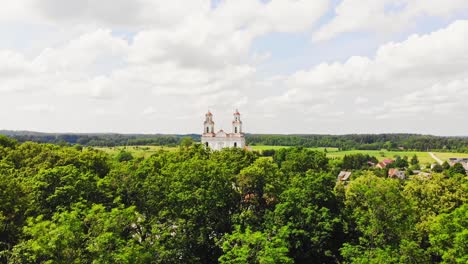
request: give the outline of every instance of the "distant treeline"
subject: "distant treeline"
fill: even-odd
[[[180,144],[181,140],[185,137],[189,137],[196,141],[200,141],[200,136],[195,134],[181,135],[146,134],[120,134],[108,133],[84,134],[62,133],[45,133],[25,131],[6,131],[4,130],[0,132],[2,134],[11,137],[21,142],[31,141],[40,143],[65,144],[79,144],[85,146],[106,146],[110,147],[114,146],[137,145],[175,146]]]
[[[246,134],[247,145],[256,145],[289,146],[316,147],[334,147],[344,150],[350,150],[354,149],[363,150],[375,150],[386,149],[391,150],[402,149],[423,151],[434,150],[442,151],[463,152],[468,153],[468,137],[443,137],[427,135],[409,134],[361,134],[339,135],[279,135],[257,134]],[[20,142],[30,141],[43,143],[66,144],[78,144],[86,146],[109,146],[142,145],[176,146],[180,144],[181,140],[185,137],[189,137],[196,141],[200,141],[200,135],[196,134],[178,135],[150,134],[83,134],[61,133],[42,133],[26,131],[0,131],[0,133],[14,138]]]
[[[250,145],[294,146],[313,147],[335,147],[344,150],[350,150],[354,149],[363,150],[372,150],[389,149],[387,150],[403,149],[423,151],[434,150],[461,152],[468,152],[468,137],[442,137],[426,135],[410,134],[361,134],[339,135],[253,135],[248,135],[247,140]]]

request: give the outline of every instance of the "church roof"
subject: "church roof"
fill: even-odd
[[[229,135],[225,132],[223,130],[219,130],[216,134],[215,137],[228,137]]]
[[[218,138],[240,138],[244,137],[244,134],[242,133],[227,133],[223,130],[222,129],[215,133],[205,133],[202,135],[207,136]]]

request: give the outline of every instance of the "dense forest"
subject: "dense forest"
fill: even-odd
[[[440,137],[427,135],[407,134],[362,134],[340,135],[274,135],[246,134],[246,141],[248,145],[296,146],[309,147],[335,147],[344,150],[350,150],[354,149],[365,150],[375,150],[386,149],[390,150],[401,149],[424,151],[468,152],[468,137]],[[85,146],[114,146],[139,145],[178,146],[184,137],[190,137],[196,141],[200,141],[200,135],[194,134],[185,135],[139,134],[91,134],[43,133],[24,131],[12,131],[0,130],[0,134],[6,135],[14,138],[21,142],[30,141],[43,143],[64,144],[79,144]]]
[[[256,145],[294,146],[313,147],[335,147],[344,150],[350,150],[354,149],[363,150],[375,150],[386,149],[391,150],[402,149],[422,151],[444,151],[463,152],[468,153],[468,137],[443,137],[426,135],[410,134],[352,134],[348,135],[249,135],[247,139],[250,145]]]
[[[464,171],[448,169],[430,176],[413,176],[408,180],[390,179],[379,169],[361,168],[365,161],[361,157],[344,160],[329,160],[323,152],[302,148],[289,148],[276,151],[273,157],[258,157],[255,153],[239,149],[227,149],[213,152],[198,144],[182,145],[174,151],[162,150],[148,158],[133,158],[131,154],[123,152],[115,157],[94,149],[32,142],[19,143],[13,139],[0,136],[0,262],[11,263],[439,263],[468,263],[468,179]],[[337,173],[345,167],[354,170],[350,181],[345,184],[337,181]]]
[[[77,144],[85,146],[108,146],[106,147],[132,145],[137,146],[146,145],[169,146],[175,146],[179,145],[182,139],[186,137],[190,137],[195,140],[200,141],[200,135],[193,134],[185,135],[170,135],[156,134],[152,135],[148,134],[122,134],[108,133],[86,134],[62,133],[45,133],[26,131],[16,131],[0,130],[0,134],[8,136],[22,142],[30,141],[42,143],[48,143],[64,145],[69,144]]]

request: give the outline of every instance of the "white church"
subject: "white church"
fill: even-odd
[[[245,148],[245,137],[242,131],[242,122],[240,119],[240,114],[237,109],[234,113],[234,118],[232,122],[232,133],[226,133],[225,131],[221,130],[215,133],[214,126],[213,115],[209,110],[205,116],[204,127],[204,131],[201,138],[201,142],[206,146],[211,148],[213,150],[220,150],[223,148],[235,147],[240,148]]]

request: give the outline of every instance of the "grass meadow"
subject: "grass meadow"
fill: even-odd
[[[95,149],[103,151],[113,156],[117,154],[122,150],[130,152],[135,158],[139,158],[141,157],[146,158],[150,156],[160,150],[167,150],[172,151],[176,149],[176,147],[156,146],[118,146],[114,147],[93,147],[93,149]]]
[[[407,155],[409,159],[414,155],[417,156],[421,164],[434,163],[435,161],[429,154],[428,152],[408,151],[398,151],[376,150],[352,150],[340,151],[336,148],[308,148],[310,149],[322,151],[326,150],[328,158],[336,158],[340,159],[347,155],[360,153],[363,154],[367,154],[371,156],[375,156],[378,160],[389,159],[394,159],[397,155],[402,157]],[[141,157],[146,158],[160,150],[165,150],[174,151],[178,147],[154,146],[118,146],[116,147],[92,147],[95,149],[101,150],[111,155],[115,155],[123,150],[130,152],[134,157],[139,158]],[[442,160],[447,160],[453,157],[464,158],[468,158],[468,153],[454,153],[434,152],[435,155]],[[260,151],[272,149],[277,150],[283,148],[288,148],[288,146],[251,146],[252,150],[256,151]]]
[[[444,161],[449,159],[450,158],[468,158],[468,153],[455,153],[437,152],[433,152],[437,157]]]
[[[429,154],[428,152],[412,151],[388,151],[384,149],[382,150],[352,150],[340,151],[336,148],[310,148],[312,149],[325,151],[323,150],[327,149],[327,157],[332,158],[342,158],[346,155],[361,153],[362,154],[367,154],[371,156],[374,156],[380,161],[384,159],[394,159],[396,155],[402,157],[407,156],[410,160],[413,155],[417,156],[421,164],[433,163],[436,162]],[[453,157],[462,158],[468,158],[468,153],[457,153],[433,152],[437,157],[444,161],[448,160],[448,159]],[[252,146],[252,149],[255,150],[260,151],[268,149],[274,149],[287,148],[287,146]]]

